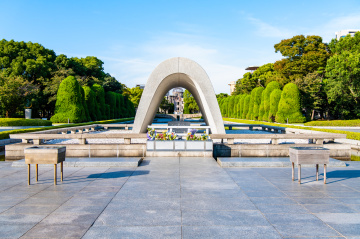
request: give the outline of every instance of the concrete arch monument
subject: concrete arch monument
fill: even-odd
[[[145,133],[147,130],[147,126],[151,124],[153,119],[162,100],[166,93],[173,88],[178,87],[187,88],[194,97],[197,103],[205,121],[210,127],[213,134],[225,134],[225,131],[221,114],[214,89],[208,76],[204,69],[197,63],[189,59],[180,57],[177,57],[166,60],[158,65],[151,74],[147,82],[138,107],[133,128],[133,133]]]

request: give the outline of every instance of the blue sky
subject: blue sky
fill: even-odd
[[[242,77],[247,66],[261,65],[281,59],[281,55],[274,52],[274,44],[298,34],[322,36],[325,43],[335,37],[335,32],[344,29],[360,29],[360,0],[326,1],[319,0],[285,1],[182,1],[135,1],[119,1],[63,0],[59,1],[39,0],[0,0],[0,39],[37,42],[59,54],[65,54],[69,57],[95,56],[104,61],[104,69],[130,88],[139,83],[145,84],[153,69],[161,62],[172,57],[180,56],[189,58],[199,63],[209,75],[216,93],[229,93],[229,83]]]

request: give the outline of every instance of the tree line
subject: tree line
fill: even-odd
[[[300,108],[300,93],[297,86],[293,83],[286,84],[282,91],[280,88],[280,84],[276,81],[272,81],[265,88],[261,86],[255,88],[248,94],[243,94],[221,97],[217,97],[221,113],[225,117],[254,120],[284,123],[286,122],[293,123],[304,122],[305,118],[302,114]]]
[[[274,88],[276,82],[277,91],[273,96],[275,101],[275,94],[279,97],[281,88],[282,90],[281,97],[290,82],[293,92],[299,92],[299,102],[301,113],[309,120],[314,119],[317,113],[321,118],[334,119],[352,119],[360,117],[360,32],[357,32],[353,38],[349,35],[339,40],[333,38],[329,44],[322,43],[322,38],[318,36],[306,36],[301,35],[286,39],[275,45],[275,52],[280,52],[284,58],[274,63],[269,63],[261,66],[252,73],[245,73],[241,79],[237,80],[235,90],[232,95],[227,101],[228,107],[233,107],[234,102],[238,102],[241,110],[241,96],[244,102],[248,102],[249,106],[243,106],[244,110],[248,107],[253,110],[257,111],[259,106],[259,113],[253,112],[247,117],[242,114],[240,118],[249,118],[253,113],[255,118],[261,116],[265,120],[270,120],[267,114],[265,118],[260,111],[260,107],[264,107],[268,110],[268,104],[275,106],[271,101],[271,94],[268,89],[269,83]],[[265,92],[264,106],[262,106],[262,91]],[[276,121],[276,116],[271,119]],[[279,110],[283,107],[279,104]],[[222,100],[221,104],[227,103]],[[222,112],[226,111],[223,106]],[[299,90],[294,90],[296,86]]]
[[[48,49],[37,43],[10,40],[10,42],[4,39],[0,41],[0,115],[3,117],[22,117],[24,108],[32,108],[32,117],[37,118],[50,118],[52,115],[54,120],[61,121],[67,120],[66,116],[60,114],[65,111],[59,106],[69,104],[69,113],[76,109],[70,108],[75,106],[80,108],[81,113],[75,117],[73,122],[79,122],[91,120],[98,120],[131,116],[135,115],[134,105],[138,104],[138,90],[133,88],[129,89],[118,81],[108,73],[104,72],[103,62],[95,56],[88,56],[84,58],[70,57],[70,58],[63,54],[58,55],[52,50]],[[70,95],[75,96],[74,105],[70,101],[74,99],[66,98]]]

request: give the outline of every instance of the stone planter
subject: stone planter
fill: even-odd
[[[175,140],[164,140],[166,141],[156,140],[152,141],[148,140],[147,143],[147,150],[146,155],[149,156],[212,156],[213,148],[213,144],[212,140],[200,141]]]

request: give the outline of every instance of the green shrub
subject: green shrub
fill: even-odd
[[[250,96],[249,107],[247,115],[246,114],[246,119],[253,119],[253,111],[255,98],[256,92],[257,89],[255,87],[251,92]]]
[[[268,119],[267,121],[272,122],[276,121],[275,120],[275,117],[278,110],[278,107],[282,92],[280,89],[274,89],[270,95],[270,105]]]
[[[115,115],[114,115],[116,107],[116,93],[109,91],[107,93],[106,91],[105,97],[106,105],[107,103],[110,107],[110,118],[113,119],[115,118]]]
[[[184,111],[183,109],[184,114],[190,114],[190,113],[189,109],[188,104],[184,104]]]
[[[354,127],[360,127],[360,119],[356,119],[358,120],[340,120],[322,121],[314,121],[308,122],[303,125],[307,126],[337,126]]]
[[[264,89],[264,87],[256,87],[255,90],[254,97],[253,114],[252,119],[257,120],[258,120],[259,116],[259,112],[261,101],[262,93]]]
[[[242,97],[241,98],[239,102],[239,108],[240,108],[238,117],[239,119],[243,118],[244,104],[245,97],[248,95],[244,94],[240,96]]]
[[[263,120],[264,112],[265,114],[264,105],[264,92],[263,90],[261,97],[261,101],[259,109],[259,113],[258,120]]]
[[[110,106],[107,104],[105,104],[106,114],[107,119],[110,119]]]
[[[270,120],[269,119],[270,105],[270,96],[274,89],[280,89],[280,85],[277,81],[273,81],[268,84],[267,85],[264,91],[264,100],[263,98],[264,106],[264,113],[262,119],[266,121]]]
[[[243,113],[242,116],[243,119],[246,119],[247,115],[248,115],[249,107],[250,100],[251,96],[250,95],[246,95],[246,97],[244,99]]]
[[[88,108],[89,115],[91,120],[94,121],[98,120],[98,113],[97,111],[98,107],[96,101],[96,96],[94,91],[88,86],[84,86],[83,89],[84,89],[85,101]]]
[[[63,80],[59,86],[55,108],[55,115],[50,118],[52,122],[60,123],[64,123],[68,122],[68,118],[72,123],[77,123],[86,121],[86,117],[79,83],[73,76],[69,76]]]
[[[85,98],[85,93],[84,88],[80,86],[80,90],[82,98],[82,103],[85,111],[86,121],[91,121],[91,117],[90,117],[88,108]]]
[[[128,114],[127,105],[125,102],[125,100],[122,94],[119,94],[119,102],[120,102],[119,106],[119,110],[120,114],[119,117],[127,117]]]
[[[98,107],[100,111],[100,119],[106,119],[105,104],[105,92],[102,86],[98,84],[94,84],[91,88],[95,93],[96,97],[96,100]]]
[[[227,110],[228,114],[227,112],[227,117],[233,117],[233,115],[234,111],[233,113],[234,106],[235,96],[230,96],[229,99],[228,104],[228,108]]]
[[[293,83],[289,83],[285,85],[279,102],[278,111],[275,118],[276,122],[283,123],[287,122],[287,118],[289,123],[301,123],[306,121],[306,119],[302,114],[300,108],[300,93],[297,86]]]
[[[51,126],[52,124],[53,123],[49,120],[32,119],[14,118],[0,118],[0,125],[1,127],[8,126]]]
[[[114,109],[114,118],[120,118],[121,112],[120,98],[120,94],[116,93],[115,92],[116,105]]]

